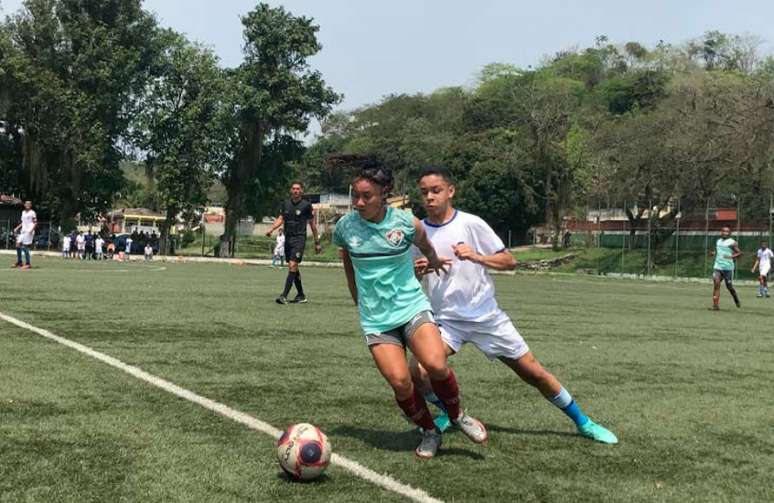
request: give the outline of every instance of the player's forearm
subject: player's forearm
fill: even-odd
[[[279,216],[275,221],[273,225],[270,228],[268,232],[272,233],[281,226],[283,225],[284,221],[283,217]]]
[[[415,239],[415,244],[417,247],[428,260],[432,264],[436,262],[438,257],[435,249],[430,241],[427,237],[427,235],[422,227],[418,227]]]
[[[353,300],[356,305],[358,304],[358,297],[353,265],[349,256],[343,249],[340,253],[343,263],[346,278],[349,291]]]
[[[318,231],[316,224],[314,220],[310,220],[309,223],[313,236],[315,243],[319,243],[320,241]]]
[[[502,252],[487,256],[485,255],[478,255],[476,262],[488,268],[500,271],[507,271],[515,269],[517,263],[514,257],[509,252]]]

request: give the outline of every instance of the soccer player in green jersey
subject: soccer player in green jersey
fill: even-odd
[[[726,286],[734,301],[738,309],[742,305],[732,282],[735,268],[735,259],[742,255],[737,243],[731,236],[731,230],[728,226],[721,228],[720,237],[716,242],[716,248],[712,253],[715,257],[713,277],[713,302],[711,310],[719,310],[719,305],[721,281],[724,281]]]
[[[486,429],[480,421],[466,414],[461,407],[459,389],[454,372],[448,367],[446,354],[439,330],[432,316],[430,304],[414,274],[414,264],[411,246],[415,244],[428,260],[428,264],[439,273],[444,272],[450,260],[437,255],[421,223],[409,212],[390,207],[386,202],[392,183],[392,173],[374,161],[366,161],[352,182],[352,200],[355,211],[344,216],[336,225],[333,242],[339,247],[350,292],[359,309],[360,319],[366,342],[378,369],[393,390],[398,405],[409,418],[422,429],[422,439],[415,453],[421,458],[432,458],[441,444],[442,434],[435,424],[422,395],[413,386],[405,351],[406,346],[428,372],[432,389],[445,406],[451,420],[472,442],[483,443],[489,438]]]

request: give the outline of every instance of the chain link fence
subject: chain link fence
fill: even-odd
[[[715,245],[723,227],[728,227],[743,254],[736,262],[736,276],[741,279],[754,279],[758,274],[751,272],[762,240],[771,243],[774,195],[767,193],[744,199],[733,194],[724,195],[700,202],[690,198],[670,200],[668,204],[660,204],[650,200],[644,202],[607,202],[589,206],[584,218],[571,219],[566,222],[563,241],[571,248],[584,249],[575,261],[576,270],[596,274],[675,277],[709,277],[713,270]]]

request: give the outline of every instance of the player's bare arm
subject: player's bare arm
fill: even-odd
[[[275,220],[275,221],[271,228],[266,232],[266,236],[269,237],[271,236],[273,232],[284,224],[284,219],[282,215],[279,215]]]
[[[314,245],[316,253],[320,253],[322,248],[321,249],[321,244],[316,223],[316,210],[312,210],[312,218],[308,222],[313,235],[315,245]]]
[[[447,268],[451,263],[451,258],[443,257],[438,256],[433,246],[429,240],[426,232],[421,222],[416,218],[414,218],[415,236],[415,244],[427,259],[428,261],[428,269],[430,269],[438,275],[441,271],[446,272]]]
[[[734,253],[728,258],[735,259],[743,255],[743,252],[739,249],[738,245],[735,244],[731,247]]]
[[[348,252],[344,248],[339,248],[339,255],[342,260],[348,287],[352,298],[355,304],[358,305],[358,296],[354,270],[352,262]]]
[[[508,251],[504,250],[491,255],[483,255],[476,252],[472,247],[465,243],[461,243],[453,247],[455,254],[459,260],[467,260],[491,269],[501,271],[507,271],[515,269],[516,265],[516,260]]]

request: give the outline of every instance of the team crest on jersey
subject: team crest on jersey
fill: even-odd
[[[404,233],[399,229],[394,229],[387,232],[386,237],[388,241],[391,245],[396,247],[400,245],[404,238]]]
[[[301,210],[300,209],[296,209],[295,212],[296,215],[300,215],[301,214]]]
[[[362,239],[357,236],[353,236],[349,239],[348,243],[351,249],[352,248],[356,248],[362,245]]]

